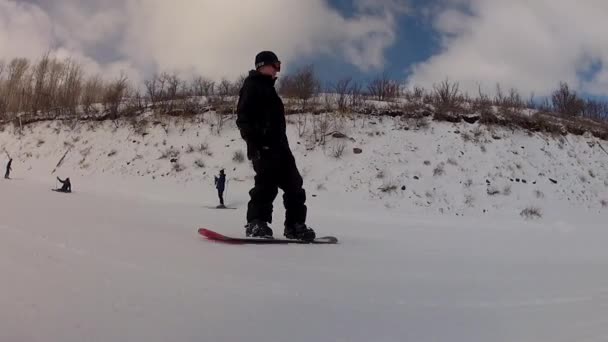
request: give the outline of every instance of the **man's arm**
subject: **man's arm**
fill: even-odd
[[[237,125],[240,130],[241,136],[249,143],[255,146],[259,146],[261,139],[261,133],[259,129],[259,125],[258,101],[255,87],[248,81],[246,81],[241,89],[237,109]]]

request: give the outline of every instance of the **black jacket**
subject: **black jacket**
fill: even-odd
[[[240,92],[237,110],[238,115],[237,122],[242,137],[246,140],[248,148],[248,157],[251,159],[254,154],[264,149],[280,149],[289,148],[286,133],[286,125],[284,105],[275,88],[275,80],[268,76],[262,74],[257,71],[250,71],[249,75],[245,80]]]
[[[225,190],[226,176],[225,174],[220,174],[219,177],[215,177],[215,183],[216,189],[220,191],[224,191]]]

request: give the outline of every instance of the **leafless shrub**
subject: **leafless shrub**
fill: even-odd
[[[504,116],[508,117],[521,115],[525,105],[518,91],[513,88],[509,90],[509,94],[505,95],[502,90],[500,84],[497,84],[496,89],[496,93],[494,101],[494,104],[499,108],[499,112]]]
[[[350,92],[351,90],[351,86],[352,78],[348,77],[340,80],[334,85],[332,87],[333,92],[337,95],[337,102],[338,110],[342,112],[346,111],[350,102],[349,99],[351,96]]]
[[[432,97],[433,97],[433,102],[436,112],[436,119],[451,121],[450,118],[444,117],[443,116],[457,115],[461,113],[463,109],[464,98],[460,92],[458,82],[453,83],[448,80],[446,80],[438,85],[434,85]],[[441,117],[437,117],[439,114]]]
[[[384,193],[390,193],[395,192],[398,188],[398,186],[394,181],[390,180],[385,180],[384,184],[379,188],[380,191]]]
[[[115,156],[117,154],[117,150],[114,150],[114,149],[110,151],[107,156],[110,157]]]
[[[588,170],[589,175],[591,178],[595,178],[596,176],[593,170],[591,169]]]
[[[320,82],[316,76],[314,69],[312,65],[308,65],[299,69],[293,74],[283,77],[279,85],[279,92],[286,97],[299,99],[301,102],[303,111],[307,111],[308,107],[309,101],[315,97],[319,92],[320,88]]]
[[[467,179],[463,184],[465,188],[470,188],[473,184],[473,180],[471,179]]]
[[[303,137],[306,132],[307,128],[308,121],[308,117],[305,113],[301,113],[297,115],[296,125],[298,133],[298,137]]]
[[[328,114],[322,114],[313,116],[313,130],[312,135],[315,141],[321,145],[325,145],[327,136],[330,131],[331,124],[330,122],[330,118]]]
[[[455,159],[451,158],[448,158],[447,163],[453,166],[457,166],[458,164],[458,163]]]
[[[385,177],[385,172],[383,170],[379,170],[376,175],[376,178],[379,179],[384,179]]]
[[[424,130],[428,128],[429,128],[430,124],[428,119],[425,117],[418,117],[413,119],[414,125],[417,129]]]
[[[433,171],[433,175],[437,177],[437,176],[441,176],[445,174],[445,165],[444,163],[440,163],[435,167]]]
[[[387,73],[382,73],[384,74],[378,76],[374,79],[368,84],[368,92],[375,100],[380,101],[388,101],[393,100],[399,96],[399,84],[395,81],[390,79]]]
[[[499,189],[493,186],[489,186],[487,189],[487,194],[491,196],[497,195],[501,193]]]
[[[189,144],[187,147],[185,152],[188,154],[191,154],[195,152],[195,148],[194,146]]]
[[[343,156],[346,146],[346,144],[342,141],[338,141],[340,142],[336,142],[332,147],[331,154],[331,156],[336,159],[341,159],[342,155]]]
[[[127,92],[128,86],[128,78],[123,73],[119,78],[108,84],[105,88],[103,96],[103,101],[104,107],[106,111],[113,119],[118,118],[119,114],[120,106]]]
[[[360,83],[356,82],[352,82],[350,89],[351,98],[350,100],[350,104],[352,108],[357,108],[361,107],[364,103],[363,91],[363,87]]]
[[[428,160],[426,160],[422,163],[426,166],[432,165],[430,164],[432,163]]]
[[[535,190],[534,193],[536,198],[541,199],[545,197],[545,195],[542,191],[538,190]]]
[[[600,203],[604,209],[605,208],[608,207],[608,200],[604,199],[600,200]]]
[[[37,142],[36,146],[39,147],[40,147],[46,142],[42,139],[38,139]]]
[[[564,83],[560,83],[559,89],[553,92],[552,97],[553,108],[557,112],[565,115],[574,116],[578,115],[582,113],[584,109],[584,102],[580,99],[575,91],[571,90],[568,84],[563,82]]]
[[[89,78],[88,78],[84,85],[82,97],[82,104],[83,110],[85,114],[89,114],[94,113],[95,109],[94,105],[102,102],[102,95],[104,86],[100,76],[94,76]]]
[[[469,207],[473,207],[475,199],[473,195],[469,194],[465,196],[465,205],[467,205]]]
[[[178,161],[172,164],[172,170],[176,172],[181,172],[185,170],[186,170],[186,168],[183,164]]]
[[[203,160],[201,159],[197,159],[196,161],[195,159],[194,165],[198,168],[200,169],[205,168],[205,164]]]
[[[542,218],[542,213],[540,209],[536,207],[526,207],[520,214],[521,216],[527,219],[538,219]]]
[[[232,160],[237,163],[243,163],[245,160],[245,156],[243,152],[244,151],[239,150],[234,152]]]
[[[173,147],[170,147],[161,153],[161,157],[160,155],[159,159],[167,159],[172,158],[170,159],[178,158],[181,152]]]
[[[193,94],[196,96],[202,96],[209,97],[214,95],[215,89],[215,82],[212,81],[201,76],[196,76],[193,80],[191,85]]]
[[[587,99],[585,102],[584,107],[582,112],[582,116],[597,121],[608,120],[608,102],[601,101],[592,99]]]

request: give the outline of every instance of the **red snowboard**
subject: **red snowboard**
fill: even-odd
[[[225,236],[216,232],[204,228],[200,228],[198,231],[200,235],[205,237],[210,240],[224,243],[233,244],[338,244],[338,239],[332,236],[316,238],[316,239],[310,242],[303,241],[299,240],[281,239],[272,239],[250,238],[237,238]]]

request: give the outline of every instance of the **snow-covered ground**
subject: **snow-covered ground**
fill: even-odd
[[[595,138],[568,136],[563,140],[500,129],[490,132],[475,125],[435,123],[416,131],[414,123],[386,118],[346,120],[339,128],[356,141],[328,138],[327,147],[310,150],[312,142],[297,138],[296,125],[291,125],[291,140],[309,191],[310,222],[321,235],[336,235],[342,243],[334,246],[228,246],[204,241],[195,232],[202,226],[241,236],[251,172],[247,163],[232,162],[233,153],[244,148],[230,121],[219,136],[210,132],[211,117],[204,123],[182,123],[177,119],[155,125],[152,117],[144,137],[129,126],[114,128],[113,123],[64,127],[52,122],[28,126],[20,139],[9,128],[0,134],[0,145],[15,158],[13,180],[0,182],[0,341],[487,341],[608,341],[608,231],[605,227],[608,211],[601,203],[606,197],[608,156]],[[211,175],[224,166],[230,178],[227,201],[238,210],[217,211],[204,208],[216,204]],[[51,192],[55,175],[72,177],[75,193],[68,195]],[[177,172],[169,159],[158,159],[173,145],[180,155],[175,157],[185,169]],[[527,221],[519,215],[522,209],[533,206],[540,208],[543,218]],[[275,232],[279,236],[283,212],[277,200]],[[343,143],[347,146],[340,160],[330,156]],[[188,146],[204,144],[208,147],[188,153]],[[60,158],[69,150],[61,166],[52,174]],[[385,193],[378,189],[391,185],[398,189]],[[362,147],[363,154],[353,155],[352,147]],[[206,165],[202,169],[193,164],[199,159]]]

